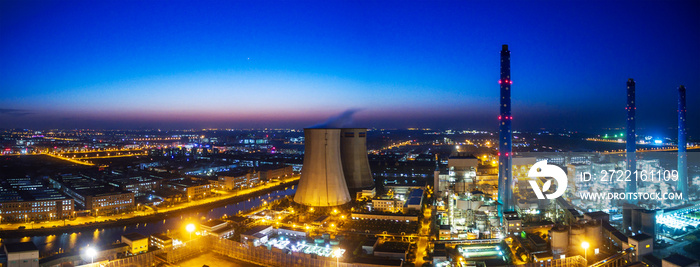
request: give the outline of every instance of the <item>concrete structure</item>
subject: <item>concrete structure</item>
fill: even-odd
[[[566,254],[568,250],[569,246],[569,230],[566,226],[562,225],[557,225],[549,231],[549,235],[551,239],[551,247],[553,255],[557,256]]]
[[[224,228],[228,225],[225,221],[217,219],[213,219],[215,220],[211,220],[200,223],[200,228],[203,234],[205,235],[211,232]]]
[[[149,241],[148,237],[138,233],[133,233],[125,234],[121,236],[121,242],[126,244],[130,247],[128,251],[132,254],[137,254],[148,251]]]
[[[14,221],[48,220],[70,218],[75,215],[73,199],[68,199],[64,197],[58,199],[37,199],[22,201],[0,202],[0,214],[3,222]]]
[[[32,242],[22,242],[20,243],[12,243],[4,244],[4,250],[7,257],[7,267],[39,267],[39,252],[37,246]]]
[[[366,141],[366,128],[341,128],[340,148],[342,165],[348,189],[365,189],[374,187],[374,180],[369,165]]]
[[[356,193],[356,198],[359,199],[370,199],[376,196],[376,189],[374,188],[370,188],[372,189],[365,189]]]
[[[686,117],[686,89],[682,84],[678,89],[679,94],[678,105],[678,174],[677,189],[681,194],[682,192],[684,200],[688,198],[688,194],[687,149],[687,140]]]
[[[173,244],[173,239],[169,237],[164,233],[156,233],[149,236],[149,246],[154,247],[156,247],[160,249],[168,249],[172,248]]]
[[[391,198],[375,198],[373,199],[372,200],[372,205],[374,209],[383,212],[393,213],[401,211],[404,204],[404,201],[399,200]]]
[[[626,158],[625,160],[626,168],[630,173],[634,174],[636,169],[636,143],[635,120],[636,107],[635,100],[635,84],[634,80],[630,78],[627,82],[627,103],[625,108],[627,112],[626,143]],[[623,207],[623,227],[625,232],[631,231],[633,215],[629,207]],[[625,193],[634,193],[637,191],[636,182],[630,181],[625,182]],[[637,201],[631,198],[626,201],[632,205],[636,205]]]
[[[511,87],[512,83],[510,75],[510,52],[507,45],[503,45],[500,53],[501,59],[501,67],[499,85],[500,83],[500,103],[499,128],[499,162],[498,199],[502,206],[500,209],[501,214],[505,211],[513,211],[514,207],[513,190],[514,184],[512,174],[512,143],[511,122],[512,118],[511,113]]]
[[[267,241],[268,239],[268,234],[273,230],[272,226],[268,225],[260,225],[256,226],[240,235],[241,243],[250,244],[254,246],[258,246]]]
[[[253,185],[259,181],[260,172],[254,172],[251,170],[243,170],[241,171],[231,171],[218,173],[218,180],[217,186],[219,189],[228,190],[247,188]]]
[[[476,175],[477,169],[479,162],[477,158],[472,155],[467,155],[462,153],[458,153],[454,155],[451,155],[448,159],[448,167],[449,175],[457,178],[464,179],[474,178]]]
[[[603,241],[602,228],[602,221],[591,220],[584,224],[586,241],[588,242],[590,247],[588,251],[595,251],[602,248]]]
[[[641,227],[640,231],[653,237],[657,236],[656,235],[656,210],[642,210],[640,211],[641,223]]]
[[[307,233],[305,231],[301,230],[297,230],[293,228],[284,226],[279,226],[276,230],[278,235],[284,235],[289,237],[298,238],[305,238],[307,237]]]
[[[91,211],[92,214],[103,215],[117,213],[121,213],[133,210],[136,206],[134,200],[134,193],[123,190],[116,186],[101,181],[95,178],[84,175],[79,175],[65,174],[55,177],[48,178],[48,181],[54,188],[73,198],[76,206]]]
[[[569,226],[569,244],[570,248],[574,248],[575,250],[574,251],[582,253],[584,252],[581,246],[582,242],[587,241],[586,233],[584,225],[583,225],[579,223],[574,223]]]
[[[215,219],[204,222],[200,223],[200,228],[203,235],[210,235],[219,238],[228,238],[234,234],[234,227],[230,225],[225,221]]]
[[[263,165],[255,169],[259,173],[260,179],[264,181],[268,181],[272,179],[278,179],[291,176],[293,175],[293,166],[277,165]]]
[[[328,207],[342,205],[351,201],[345,178],[341,161],[340,148],[340,129],[304,128],[305,140],[305,145],[304,164],[302,168],[301,176],[294,199],[295,202],[308,206],[323,207]]]
[[[134,193],[130,192],[109,192],[107,193],[98,194],[92,195],[86,195],[85,197],[86,209],[92,211],[93,213],[98,215],[103,214],[117,213],[129,211],[134,208]]]
[[[438,236],[439,240],[447,240],[451,239],[452,235],[452,226],[450,225],[440,225],[439,228],[439,234]]]
[[[653,253],[653,237],[646,234],[639,234],[632,236],[628,237],[628,245],[635,248],[636,254],[635,252],[636,260],[640,260],[644,256]]]
[[[189,179],[187,178],[171,179],[166,183],[166,187],[174,189],[179,190],[186,193],[188,200],[192,200],[206,197],[212,195],[211,191],[213,187],[208,181]]]
[[[626,163],[627,169],[632,173],[634,173],[636,169],[636,146],[635,115],[636,111],[635,94],[635,84],[634,80],[630,78],[627,82],[627,103],[626,108],[627,112],[626,145]],[[635,193],[637,190],[636,182],[625,182],[625,193]],[[637,201],[633,199],[628,199],[628,203],[636,204]],[[625,226],[626,229],[629,226]]]
[[[519,216],[517,212],[513,211],[506,211],[503,213],[503,217],[504,223],[506,227],[506,235],[513,236],[520,234],[520,233],[522,229],[522,220]]]

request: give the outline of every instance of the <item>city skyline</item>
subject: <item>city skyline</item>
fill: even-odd
[[[469,3],[443,2],[438,4],[385,2],[377,3],[288,3],[208,2],[200,7],[185,3],[146,2],[139,8],[117,2],[91,3],[77,1],[68,3],[44,2],[4,2],[0,27],[1,44],[0,85],[5,95],[0,101],[0,123],[6,128],[187,128],[304,127],[313,125],[345,110],[357,108],[356,125],[381,128],[414,127],[496,129],[498,110],[498,47],[506,43],[514,53],[513,130],[562,129],[593,132],[604,128],[624,128],[625,81],[631,77],[637,81],[638,131],[674,137],[678,85],[687,86],[690,139],[700,128],[693,116],[699,113],[700,94],[695,93],[700,86],[700,52],[693,48],[700,44],[699,19],[692,14],[699,9],[698,2],[539,2],[533,5],[514,2],[473,2]]]

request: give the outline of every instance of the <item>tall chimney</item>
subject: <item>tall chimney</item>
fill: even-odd
[[[687,161],[687,147],[686,149],[687,141],[686,116],[686,89],[682,84],[678,89],[679,94],[678,105],[678,179],[677,190],[683,194],[683,198],[688,199],[688,184]]]
[[[500,103],[499,128],[499,164],[498,197],[501,204],[501,216],[504,211],[514,211],[513,189],[514,185],[512,174],[512,145],[511,122],[512,118],[511,113],[511,87],[512,83],[510,75],[510,52],[507,45],[503,44],[500,54],[501,63],[500,68]]]

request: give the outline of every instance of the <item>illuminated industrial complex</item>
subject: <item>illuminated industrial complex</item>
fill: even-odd
[[[2,132],[2,179],[0,183],[0,239],[4,250],[0,257],[0,266],[248,266],[526,266],[537,267],[698,266],[694,252],[700,252],[699,160],[692,150],[700,147],[688,139],[686,125],[686,87],[678,87],[678,140],[644,135],[637,130],[635,80],[627,80],[626,127],[614,129],[614,134],[589,135],[572,132],[527,132],[512,128],[511,97],[511,52],[505,43],[500,52],[498,132],[412,128],[405,130],[324,126],[295,129],[240,130],[236,129],[100,131],[96,130],[10,130]],[[566,144],[603,147],[594,149],[568,149]]]

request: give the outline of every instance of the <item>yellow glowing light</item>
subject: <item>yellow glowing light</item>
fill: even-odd
[[[589,243],[584,241],[584,242],[581,243],[581,247],[585,249],[587,249],[591,246],[590,245]]]
[[[195,225],[190,223],[190,225],[189,223],[186,227],[186,230],[191,233],[192,232],[195,230]]]

